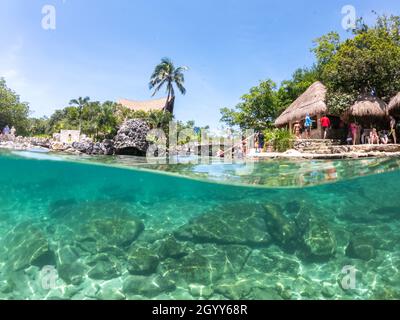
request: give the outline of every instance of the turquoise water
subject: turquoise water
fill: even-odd
[[[264,161],[248,164],[241,163],[225,164],[215,159],[211,164],[186,163],[191,159],[185,159],[179,164],[148,164],[137,158],[99,158],[53,155],[26,152],[0,154],[0,299],[400,299],[400,199],[399,194],[400,164],[398,159],[377,159],[342,161]]]

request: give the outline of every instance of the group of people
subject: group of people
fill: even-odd
[[[14,137],[16,133],[16,130],[14,126],[13,125],[10,130],[10,127],[7,125],[2,129],[1,134],[2,136],[7,137],[11,136]]]
[[[344,132],[347,132],[347,140],[346,139],[347,144],[388,144],[391,142],[397,145],[397,137],[396,133],[397,123],[396,119],[392,116],[390,116],[389,130],[383,130],[379,131],[374,126],[369,129],[363,128],[356,122],[351,122],[348,126],[342,121],[341,121],[338,129]],[[315,122],[308,114],[303,122],[297,121],[293,127],[293,132],[297,139],[302,139],[305,132],[305,139],[311,139],[311,132]],[[323,115],[320,120],[320,127],[322,130],[322,138],[327,139],[329,131],[332,126],[331,121],[327,115]],[[349,129],[346,131],[346,127]]]
[[[384,130],[378,131],[376,127],[370,129],[362,128],[357,122],[353,122],[349,125],[349,129],[347,139],[347,143],[355,145],[360,143],[363,144],[382,144],[386,145],[392,142],[397,145],[397,135],[396,133],[397,123],[396,119],[392,116],[390,116],[390,122],[389,124],[390,130]]]
[[[313,126],[314,120],[312,120],[309,114],[307,114],[305,119],[303,125],[299,121],[295,123],[293,128],[293,132],[297,139],[302,139],[302,134],[304,131],[306,135],[306,139],[311,139],[311,133]],[[331,126],[331,122],[329,118],[325,115],[323,115],[323,116],[320,120],[320,122],[322,130],[323,139],[326,139],[328,135],[328,131]]]

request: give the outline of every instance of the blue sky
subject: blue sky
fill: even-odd
[[[343,16],[340,11],[344,5],[354,5],[358,16],[364,16],[370,22],[373,18],[371,11],[400,14],[400,0],[332,0],[328,1],[314,0],[282,1],[262,0],[171,0],[167,1],[155,0],[0,0],[0,77],[5,77],[9,86],[21,95],[22,100],[29,102],[35,116],[50,115],[54,110],[66,106],[70,99],[82,96],[89,96],[94,100],[116,100],[120,98],[149,99],[148,80],[154,67],[162,57],[170,57],[179,65],[188,65],[190,69],[186,76],[187,95],[177,97],[176,116],[178,120],[194,120],[200,125],[218,126],[220,107],[233,107],[244,93],[261,80],[271,78],[278,83],[290,77],[296,68],[311,65],[314,59],[310,51],[312,40],[332,30],[339,31],[345,38],[348,34],[341,26]],[[43,5],[53,5],[56,9],[56,30],[44,30],[41,25]]]

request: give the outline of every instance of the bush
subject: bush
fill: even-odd
[[[284,152],[292,148],[293,148],[293,144],[295,139],[294,135],[288,130],[286,129],[268,129],[264,131],[264,133],[266,144],[271,144],[276,152]]]

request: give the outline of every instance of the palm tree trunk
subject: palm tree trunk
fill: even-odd
[[[170,99],[171,99],[171,91],[169,88],[166,102],[164,109],[163,114],[164,116],[168,108]]]

